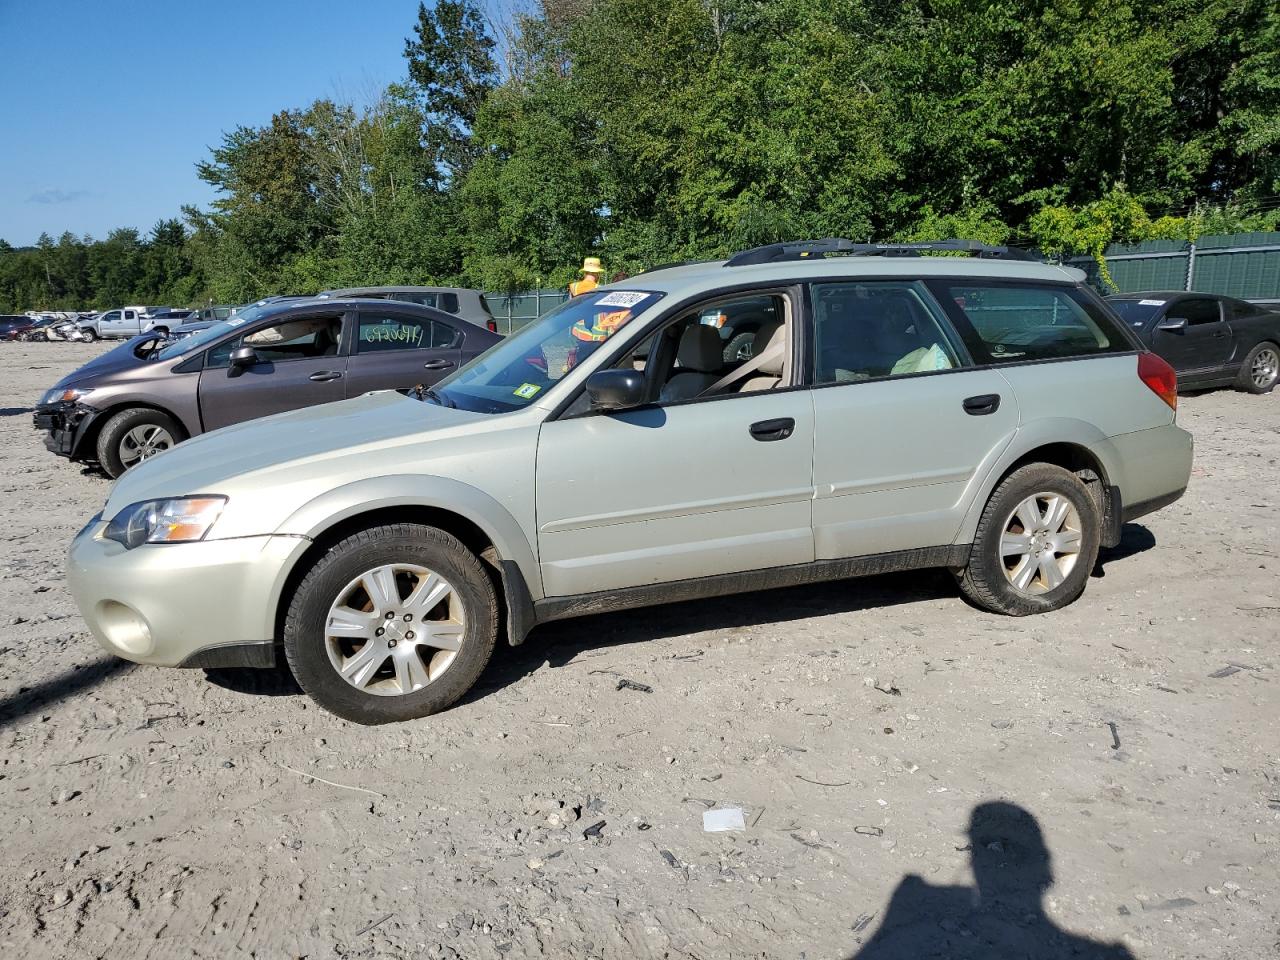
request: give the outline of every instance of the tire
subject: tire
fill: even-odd
[[[96,332],[91,328],[86,328],[80,331],[85,342],[95,342],[98,338]]]
[[[1254,394],[1265,394],[1274,389],[1280,377],[1280,346],[1271,342],[1264,342],[1257,345],[1249,352],[1241,366],[1236,382],[1237,389]]]
[[[108,419],[99,432],[96,444],[97,459],[105,472],[114,479],[139,462],[186,439],[186,433],[172,417],[160,411],[149,408],[130,408],[116,414]]]
[[[1098,503],[1077,475],[1054,465],[1039,463],[1020,468],[1005,478],[992,494],[981,516],[967,566],[957,576],[962,591],[973,603],[989,611],[1014,617],[1054,611],[1070,604],[1080,596],[1095,565],[1101,538],[1101,516]],[[1055,527],[1051,498],[1061,498],[1069,507],[1058,507],[1063,518],[1054,533],[1042,534],[1037,531]],[[1008,546],[1026,544],[1026,554],[1004,553],[1005,533],[1009,534]],[[1034,499],[1035,515],[1020,513]],[[1022,516],[1032,523],[1029,536]]]
[[[755,331],[745,331],[736,334],[728,341],[724,349],[723,358],[725,362],[743,361],[751,359],[755,336]]]
[[[153,333],[162,338],[167,338],[169,334],[169,329],[164,326],[155,326],[146,331],[148,333]]]
[[[301,580],[289,603],[282,640],[287,663],[301,688],[324,709],[344,719],[366,725],[419,719],[450,707],[474,685],[491,658],[498,634],[499,606],[493,582],[480,560],[453,536],[435,527],[404,523],[374,527],[357,532],[328,549]],[[446,587],[448,592],[430,608],[414,603],[415,592],[428,577],[432,593]],[[338,636],[331,633],[333,625],[346,627]],[[442,625],[429,630],[419,626],[424,622]],[[353,678],[346,680],[340,671],[345,669]],[[390,584],[382,573],[391,570]]]

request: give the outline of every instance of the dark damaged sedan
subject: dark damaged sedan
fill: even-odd
[[[111,477],[189,437],[233,423],[385,389],[405,391],[431,385],[500,340],[499,335],[439,310],[410,303],[354,299],[350,300],[291,300],[254,307],[175,342],[145,335],[126,342],[65,377],[42,397],[33,416],[36,428],[47,432],[46,447],[73,460],[96,461]]]
[[[1234,298],[1211,294],[1177,291],[1151,291],[1114,295],[1106,299],[1142,340],[1175,369],[1179,388],[1190,390],[1226,386],[1258,394],[1270,392],[1280,378],[1280,311]]]

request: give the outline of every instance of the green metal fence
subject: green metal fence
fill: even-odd
[[[505,294],[496,292],[484,293],[484,299],[497,324],[498,332],[507,335],[521,328],[568,298],[568,293],[564,290],[535,290],[512,294]]]
[[[1171,241],[1151,241],[1131,246],[1113,245],[1107,249],[1105,256],[1110,273],[1120,293],[1147,290],[1183,290],[1221,294],[1252,300],[1280,300],[1280,232],[1261,232],[1201,237],[1194,243]],[[1104,286],[1096,262],[1087,257],[1075,257],[1066,262],[1085,270],[1093,284],[1101,290]]]

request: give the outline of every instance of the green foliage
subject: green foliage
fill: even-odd
[[[183,209],[183,222],[161,221],[146,237],[120,230],[97,242],[65,236],[20,251],[0,247],[0,304],[4,307],[239,300],[350,284],[449,282],[506,290],[568,283],[584,255],[601,256],[610,273],[711,256],[775,240],[825,236],[922,240],[957,236],[992,242],[1030,242],[1053,254],[1094,256],[1108,279],[1103,255],[1110,244],[1277,227],[1280,189],[1280,9],[1273,0],[988,0],[546,0],[516,21],[501,58],[475,0],[422,3],[405,45],[407,79],[363,108],[324,100],[277,113],[267,126],[233,129],[196,170],[219,194],[209,210]]]

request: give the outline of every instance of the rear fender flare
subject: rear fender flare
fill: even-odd
[[[1083,449],[1095,459],[1103,470],[1102,482],[1123,491],[1125,487],[1122,460],[1113,444],[1097,427],[1085,421],[1068,418],[1049,418],[1020,426],[1006,447],[987,465],[978,472],[981,478],[955,538],[954,543],[972,543],[982,513],[996,486],[1012,465],[1038,448],[1056,444],[1069,444]]]

